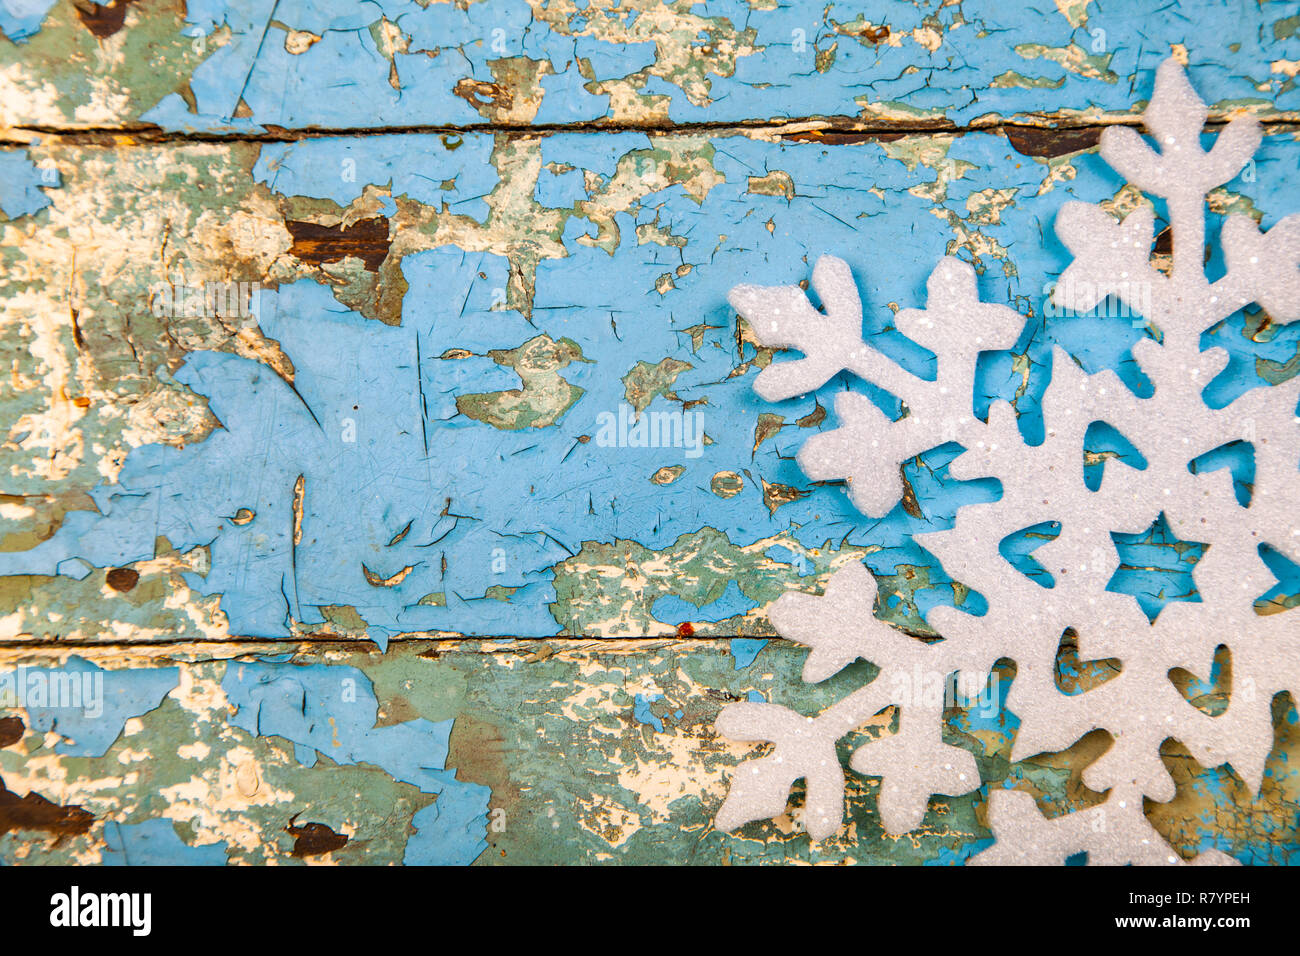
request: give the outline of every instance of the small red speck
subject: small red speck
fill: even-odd
[[[695,633],[693,625],[689,622],[683,622],[677,626],[676,633],[677,637],[693,637]]]

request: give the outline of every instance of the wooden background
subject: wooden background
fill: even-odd
[[[839,486],[809,483],[792,461],[802,437],[834,424],[828,401],[838,387],[769,407],[751,392],[754,374],[773,360],[725,302],[732,284],[802,282],[822,252],[849,260],[865,299],[868,328],[889,343],[893,310],[920,304],[928,270],[946,253],[974,264],[984,300],[1006,302],[1031,318],[1020,344],[984,369],[988,396],[1012,399],[1032,437],[1052,346],[1062,346],[1090,371],[1129,368],[1141,322],[1044,316],[1045,292],[1070,259],[1050,228],[1066,199],[1088,199],[1122,215],[1145,200],[1095,156],[1102,127],[1137,123],[1160,60],[1178,55],[1217,122],[1248,111],[1266,123],[1265,143],[1248,173],[1212,196],[1213,213],[1248,212],[1267,226],[1299,208],[1300,4],[1059,0],[847,4],[569,0],[336,0],[44,0],[0,7],[0,346],[8,374],[0,399],[0,672],[43,686],[53,672],[98,695],[97,712],[0,699],[0,863],[751,863],[782,861],[956,864],[988,844],[987,787],[1023,788],[1050,814],[1096,803],[1079,773],[1110,741],[1093,733],[1065,752],[1009,762],[1017,717],[998,704],[1015,674],[1010,661],[992,676],[993,706],[950,709],[950,739],[975,751],[986,788],[963,798],[935,798],[919,832],[886,838],[875,815],[876,780],[849,773],[850,824],[832,839],[811,843],[798,814],[722,835],[710,824],[736,764],[755,748],[718,738],[711,726],[723,703],[760,697],[812,712],[873,675],[864,662],[813,688],[799,680],[804,650],[773,638],[764,609],[788,588],[819,592],[833,568],[864,560],[881,585],[880,616],[925,639],[928,607],[977,600],[911,540],[980,492],[948,479],[943,448],[909,463],[904,504],[878,523],[854,513]],[[1289,863],[1297,854],[1296,710],[1285,696],[1275,701],[1277,740],[1262,793],[1250,795],[1229,768],[1199,768],[1174,740],[1165,747],[1179,793],[1147,814],[1182,854],[1216,846],[1249,863]],[[1300,335],[1246,311],[1210,334],[1234,356],[1222,392],[1288,379],[1300,368]],[[1185,552],[1157,535],[1135,546],[1115,585],[1152,604],[1195,597]],[[666,412],[701,430],[699,446],[640,447],[624,421]],[[256,284],[246,315],[215,315],[173,291],[207,283]],[[1223,708],[1231,684],[1228,658],[1210,675],[1170,675],[1197,707]],[[1075,693],[1107,677],[1105,662],[1082,665],[1067,638],[1058,659],[1062,691]],[[1284,614],[1300,595],[1300,573],[1284,570],[1259,610]],[[889,733],[886,711],[858,735]]]

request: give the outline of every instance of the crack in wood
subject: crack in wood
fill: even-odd
[[[1044,136],[1056,136],[1064,141],[1112,126],[1142,127],[1139,115],[1119,115],[1109,118],[1054,117],[1042,113],[1040,122],[992,120],[961,125],[941,120],[866,121],[842,116],[710,121],[687,123],[641,123],[595,121],[564,124],[483,123],[479,124],[397,125],[378,127],[319,127],[288,129],[267,124],[260,132],[193,132],[165,131],[152,124],[126,124],[108,127],[70,127],[39,125],[11,125],[0,130],[0,147],[30,146],[35,137],[58,137],[61,145],[96,145],[122,147],[121,136],[133,136],[136,145],[210,143],[280,143],[322,138],[408,135],[475,134],[535,138],[564,133],[643,133],[656,136],[708,133],[763,133],[791,140],[809,140],[833,144],[889,139],[910,135],[938,134],[959,136],[970,133],[1001,133],[1039,149]],[[1271,133],[1300,131],[1300,112],[1288,112],[1257,118]],[[1232,113],[1212,113],[1206,123],[1206,132],[1214,132],[1232,119]],[[1067,152],[1087,147],[1073,146]]]

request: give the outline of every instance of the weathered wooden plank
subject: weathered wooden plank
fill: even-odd
[[[911,538],[946,523],[958,505],[988,492],[947,477],[951,449],[930,452],[905,467],[910,494],[884,521],[867,522],[848,505],[839,486],[807,482],[791,458],[803,438],[835,424],[829,409],[842,380],[804,398],[765,406],[749,386],[770,358],[726,304],[726,290],[742,280],[805,282],[814,257],[834,252],[854,265],[877,338],[922,370],[926,362],[892,330],[892,309],[922,304],[929,267],[947,252],[975,263],[986,300],[1012,303],[1032,317],[1019,344],[989,361],[980,388],[1014,403],[1032,442],[1052,347],[1062,346],[1090,371],[1113,367],[1135,385],[1129,347],[1146,332],[1126,317],[1047,316],[1045,292],[1070,259],[1048,230],[1062,202],[1077,197],[1125,211],[1147,201],[1099,162],[1093,138],[967,133],[828,141],[737,131],[704,135],[589,134],[344,137],[280,144],[41,145],[10,155],[34,185],[16,198],[49,205],[4,224],[4,343],[15,386],[4,397],[5,536],[0,561],[0,635],[9,639],[79,641],[324,635],[383,641],[399,633],[639,636],[675,634],[767,637],[766,606],[788,587],[819,588],[832,568],[865,557],[888,597],[883,615],[920,634],[929,605],[971,600]],[[1295,375],[1299,333],[1250,310],[1213,332],[1234,361],[1208,393],[1214,400]],[[1300,155],[1294,131],[1275,127],[1250,171],[1211,197],[1214,212],[1244,211],[1270,225],[1300,205],[1289,183]],[[1134,589],[1180,593],[1195,585],[1165,547],[1135,568],[1173,560],[1169,573],[1134,571]],[[213,282],[259,284],[256,301],[206,302],[181,292]],[[1285,579],[1260,605],[1287,608],[1300,580]]]
[[[373,128],[481,124],[539,125],[608,122],[633,126],[827,116],[877,123],[969,124],[1011,119],[1048,123],[1128,117],[1147,75],[1173,51],[1201,70],[1197,85],[1217,113],[1244,108],[1270,116],[1293,115],[1300,107],[1294,76],[1300,59],[1300,7],[1295,2],[1258,4],[1107,2],[1084,0],[969,0],[960,4],[713,2],[504,0],[464,4],[413,0],[279,4],[266,0],[221,0],[190,7],[160,0],[121,0],[101,5],[46,0],[25,6],[28,16],[0,12],[0,125],[36,127],[117,127],[144,124],[189,131]]]
[[[935,798],[921,830],[893,840],[878,827],[875,780],[850,776],[850,825],[831,840],[809,843],[798,812],[724,836],[711,820],[748,747],[718,739],[711,726],[722,703],[761,696],[812,713],[874,673],[862,662],[816,688],[799,681],[803,652],[771,637],[766,608],[788,588],[819,592],[833,569],[864,559],[881,585],[880,616],[924,639],[933,604],[981,605],[912,540],[991,490],[952,481],[943,448],[906,464],[903,503],[881,522],[862,520],[835,485],[808,482],[790,458],[803,438],[836,423],[828,408],[844,381],[778,406],[759,403],[749,386],[772,357],[724,302],[735,282],[802,282],[822,252],[847,258],[866,297],[872,339],[922,373],[928,362],[893,330],[894,310],[920,304],[928,269],[946,252],[976,265],[983,295],[1031,316],[1021,342],[988,362],[976,393],[1010,400],[1035,438],[1049,350],[1059,345],[1090,371],[1112,367],[1135,386],[1129,346],[1152,330],[1129,318],[1046,315],[1045,292],[1070,258],[1050,234],[1062,202],[1084,198],[1122,216],[1146,201],[1094,155],[1102,126],[1135,122],[1156,64],[1171,51],[1186,61],[1216,120],[1249,111],[1269,121],[1266,145],[1244,174],[1211,196],[1211,239],[1225,213],[1244,212],[1268,227],[1296,210],[1298,5],[943,3],[936,9],[725,3],[569,3],[189,4],[124,1],[0,12],[0,337],[10,374],[0,407],[0,862],[959,862],[985,845],[988,788],[1026,788],[1050,814],[1095,804],[1079,775],[1109,744],[1098,731],[1061,753],[1008,762],[1017,719],[1001,703],[1015,670],[1000,666],[986,700],[948,709],[949,739],[976,752],[985,788],[962,799]],[[1219,847],[1248,862],[1292,862],[1295,852],[1294,708],[1274,700],[1277,742],[1258,798],[1226,768],[1200,769],[1173,740],[1163,749],[1178,795],[1146,812],[1179,853]],[[1300,334],[1252,308],[1209,334],[1233,359],[1207,399],[1289,379],[1300,369]],[[1194,550],[1156,531],[1121,548],[1115,585],[1148,606],[1195,597]],[[1194,706],[1222,713],[1232,684],[1226,651],[1207,680],[1169,674]],[[1068,631],[1056,667],[1065,694],[1106,679],[1107,661],[1082,670]],[[1256,605],[1278,614],[1300,601],[1300,569],[1275,567],[1280,581]],[[894,726],[887,710],[840,742],[841,755]],[[1079,463],[1095,468],[1123,453],[1098,444]],[[638,422],[677,427],[677,440],[637,432]],[[1169,233],[1156,240],[1156,264],[1169,267]],[[21,679],[22,700],[4,698],[6,677]],[[478,644],[459,635],[533,638]]]
[[[1079,771],[1109,745],[1105,733],[1092,734],[1066,753],[1008,762],[1016,718],[1001,706],[1014,671],[1000,668],[982,700],[956,699],[948,712],[948,740],[975,752],[986,787],[963,798],[934,798],[921,829],[901,839],[883,835],[875,810],[877,781],[849,773],[849,823],[833,838],[812,844],[801,826],[797,792],[789,816],[727,835],[712,829],[712,819],[739,761],[755,749],[716,737],[711,724],[725,702],[760,695],[811,713],[872,675],[863,663],[818,686],[801,685],[802,648],[775,641],[743,670],[722,641],[561,642],[402,642],[383,654],[322,645],[207,645],[99,648],[88,671],[92,702],[98,667],[104,713],[90,719],[77,708],[0,708],[0,774],[8,794],[0,803],[0,859],[7,863],[101,862],[300,863],[476,862],[480,864],[599,862],[679,863],[862,862],[917,864],[961,861],[990,842],[984,813],[988,788],[1007,786],[1031,792],[1049,815],[1087,806],[1101,798],[1081,785]],[[1297,814],[1296,711],[1282,697],[1276,702],[1277,738],[1261,795],[1253,800],[1230,771],[1201,769],[1174,743],[1163,756],[1179,784],[1174,801],[1147,808],[1153,823],[1185,855],[1214,845],[1248,862],[1294,862]],[[19,674],[29,687],[56,687],[40,669],[79,667],[67,648],[7,650],[0,660],[0,682]],[[888,733],[895,714],[886,710],[841,744],[842,756],[869,737]],[[1186,688],[1189,699],[1211,710],[1226,703],[1226,684]],[[1102,675],[1080,671],[1065,649],[1061,687],[1069,691]]]

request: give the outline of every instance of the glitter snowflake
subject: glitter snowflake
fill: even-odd
[[[806,440],[797,463],[812,480],[844,480],[852,505],[869,517],[883,517],[901,498],[900,464],[952,439],[965,449],[949,469],[955,479],[997,478],[1002,497],[959,509],[953,528],[915,536],[951,577],[985,596],[989,610],[979,616],[941,605],[925,618],[945,640],[927,645],[875,618],[876,581],[859,562],[835,572],[821,597],[791,592],[772,605],[770,620],[780,635],[810,647],[802,679],[818,683],[860,658],[880,668],[877,677],[811,718],[774,704],[741,702],[725,707],[716,725],[727,738],[773,744],[768,755],[741,763],[715,822],[723,830],[782,814],[793,782],[806,780],[805,827],[815,840],[834,835],[842,822],[845,781],[835,748],[839,740],[891,705],[898,708],[898,729],[855,750],[848,763],[855,772],[880,778],[879,817],[886,832],[899,835],[920,826],[931,796],[968,794],[982,783],[972,753],[943,742],[943,697],[899,692],[920,671],[982,683],[1001,657],[1018,666],[1005,706],[1020,718],[1011,760],[1063,750],[1097,727],[1109,731],[1114,743],[1082,773],[1086,786],[1107,793],[1104,803],[1048,819],[1025,792],[994,787],[987,810],[995,841],[975,862],[1052,863],[1086,851],[1090,863],[1182,862],[1143,814],[1144,799],[1167,803],[1176,788],[1159,755],[1163,740],[1176,737],[1204,767],[1228,764],[1257,793],[1273,738],[1270,705],[1276,692],[1300,689],[1300,628],[1285,614],[1259,615],[1254,601],[1275,583],[1260,555],[1262,544],[1300,560],[1300,433],[1295,415],[1300,379],[1249,391],[1219,410],[1206,406],[1201,391],[1228,363],[1223,349],[1201,350],[1201,333],[1253,302],[1280,324],[1300,319],[1300,216],[1287,217],[1265,233],[1246,215],[1229,215],[1220,230],[1227,274],[1211,282],[1204,271],[1206,195],[1244,169],[1262,140],[1259,123],[1243,116],[1221,129],[1208,152],[1200,146],[1207,110],[1173,59],[1162,64],[1144,121],[1158,151],[1130,127],[1110,127],[1101,137],[1100,156],[1139,190],[1165,199],[1173,238],[1172,265],[1167,275],[1152,265],[1154,212],[1142,206],[1118,222],[1096,206],[1071,201],[1062,208],[1055,229],[1074,258],[1055,290],[1059,306],[1087,312],[1111,295],[1142,314],[1156,334],[1135,344],[1133,355],[1155,390],[1139,398],[1111,371],[1090,375],[1057,348],[1042,408],[1046,439],[1033,447],[1023,440],[1011,405],[996,402],[984,422],[971,412],[977,353],[1014,347],[1025,320],[1009,307],[979,302],[973,269],[953,257],[942,260],[927,281],[927,309],[899,311],[897,329],[937,355],[936,380],[916,378],[863,341],[860,298],[846,262],[824,255],[811,275],[824,314],[796,287],[737,286],[729,298],[764,346],[797,349],[804,357],[771,365],[754,382],[761,398],[776,402],[816,390],[844,369],[902,399],[908,413],[894,422],[860,394],[841,393],[833,404],[839,427]],[[1131,596],[1106,589],[1119,560],[1112,533],[1139,534],[1160,520],[1181,539],[1209,544],[1193,571],[1200,602],[1170,603],[1151,621]],[[1209,675],[1217,646],[1227,643],[1232,656],[1232,689],[1227,710],[1214,717],[1192,706],[1168,678],[1172,667]],[[1100,488],[1089,490],[1082,470],[1085,433],[1097,421],[1119,428],[1146,460],[1146,468],[1107,465]],[[1065,695],[1053,679],[1058,645],[1068,628],[1077,634],[1082,659],[1118,658],[1120,674],[1083,694]],[[998,550],[1005,537],[1047,522],[1059,522],[1059,535],[1034,553],[1055,579],[1048,588],[1016,571]],[[1238,502],[1228,470],[1194,473],[1190,461],[1244,438],[1253,449],[1256,474],[1248,503]],[[1228,862],[1224,854],[1207,850],[1196,862]]]

